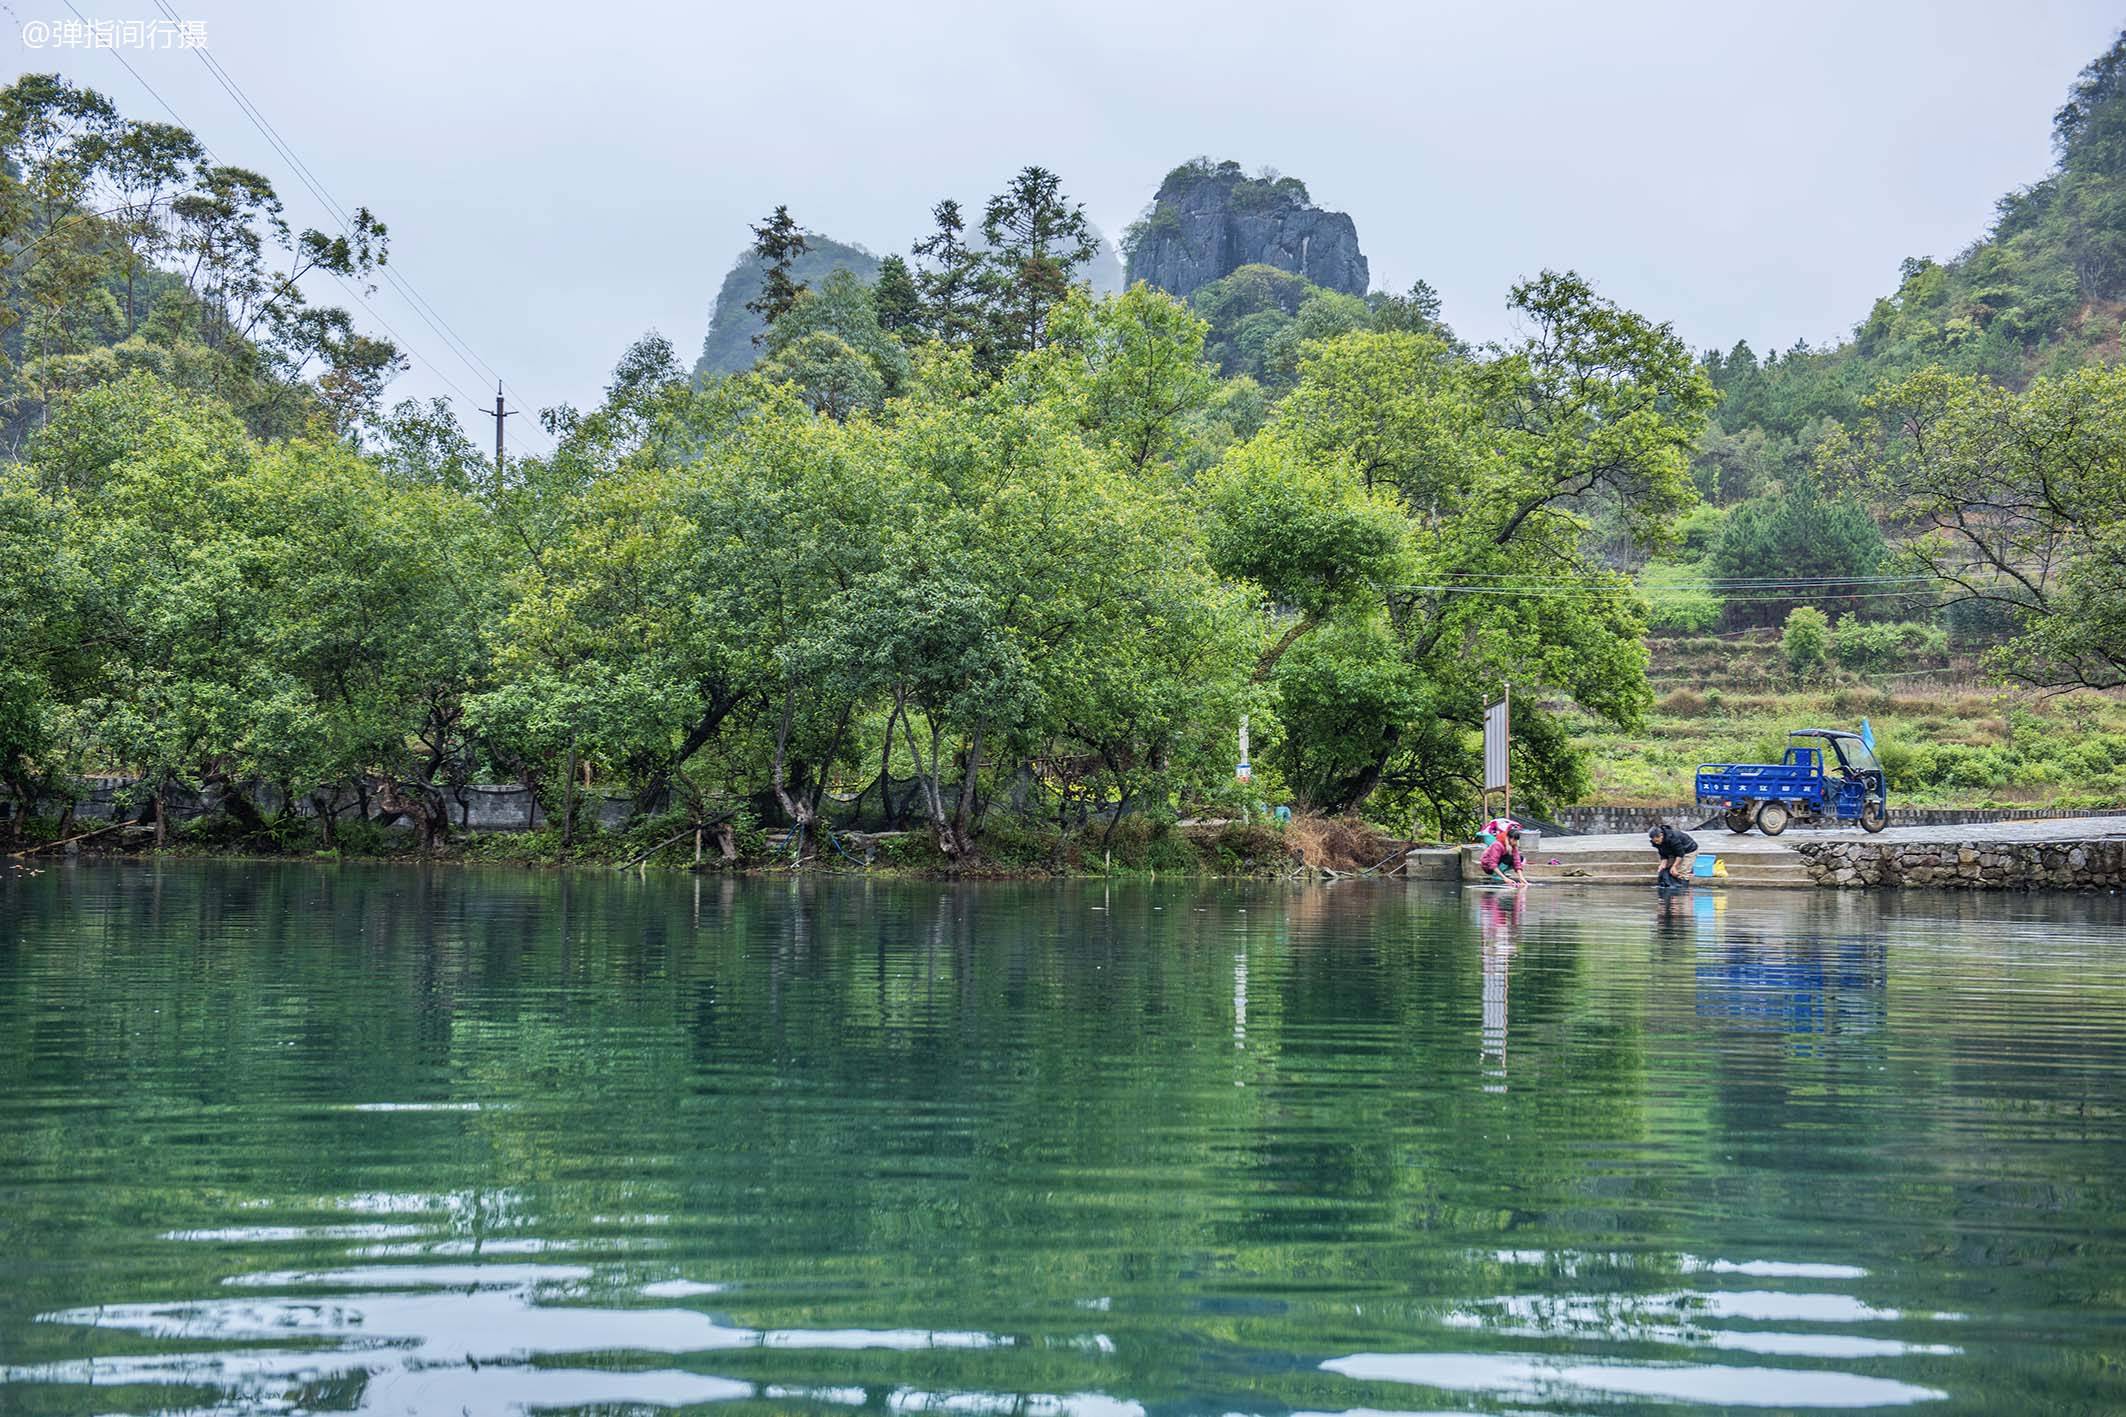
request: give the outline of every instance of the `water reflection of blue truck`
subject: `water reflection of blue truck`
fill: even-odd
[[[1856,822],[1869,833],[1881,831],[1887,822],[1886,778],[1872,747],[1872,734],[1815,728],[1792,731],[1782,761],[1776,764],[1701,763],[1696,775],[1696,794],[1699,807],[1720,812],[1731,832],[1745,833],[1753,826],[1768,836],[1778,836],[1794,820],[1812,824],[1828,820]]]
[[[1880,940],[1849,939],[1770,942],[1732,940],[1701,950],[1695,970],[1698,1016],[1727,1019],[1738,1025],[1795,1034],[1872,1033],[1886,1024],[1887,949]]]

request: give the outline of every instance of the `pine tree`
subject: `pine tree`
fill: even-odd
[[[790,310],[806,286],[791,279],[789,272],[794,260],[809,249],[804,233],[790,216],[786,205],[779,204],[765,223],[753,227],[755,256],[765,264],[760,294],[744,307],[760,317],[764,325],[770,327]],[[767,334],[765,329],[753,337],[756,344],[761,343]]]
[[[964,222],[958,202],[947,198],[933,208],[934,233],[913,243],[913,252],[926,263],[917,277],[922,301],[922,322],[932,336],[951,346],[974,345],[986,330],[978,283],[983,256],[964,242]]]
[[[991,320],[990,355],[997,364],[1045,344],[1049,313],[1067,297],[1077,272],[1097,251],[1082,205],[1068,202],[1062,195],[1059,176],[1043,167],[1029,166],[1021,170],[1003,193],[989,199],[981,229],[988,249],[984,254],[981,288]]]
[[[922,338],[923,300],[907,262],[900,255],[888,255],[882,262],[872,293],[878,323],[881,329],[906,343],[912,343]]]

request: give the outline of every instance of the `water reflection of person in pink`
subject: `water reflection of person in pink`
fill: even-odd
[[[1525,897],[1519,892],[1483,892],[1478,895],[1479,926],[1482,966],[1482,1027],[1480,1061],[1491,1081],[1486,1083],[1486,1091],[1504,1092],[1508,1020],[1508,979],[1510,962],[1515,946]]]

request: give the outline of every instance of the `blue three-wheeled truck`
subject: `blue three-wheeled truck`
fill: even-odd
[[[1887,823],[1886,778],[1872,747],[1872,734],[1815,728],[1792,731],[1782,761],[1776,764],[1700,764],[1695,781],[1699,806],[1721,813],[1732,832],[1745,833],[1753,826],[1768,836],[1778,836],[1792,822],[1857,822],[1866,832],[1879,832]]]

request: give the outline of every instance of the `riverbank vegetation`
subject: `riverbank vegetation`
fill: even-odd
[[[625,350],[599,403],[542,414],[548,450],[493,462],[442,404],[382,403],[401,353],[302,293],[315,271],[360,283],[389,265],[387,228],[364,210],[337,231],[291,231],[263,177],[212,162],[190,133],[127,119],[99,96],[35,74],[0,92],[6,458],[0,480],[0,781],[13,834],[100,774],[123,778],[120,807],[168,847],[179,801],[212,809],[182,835],[194,847],[365,851],[380,820],[425,854],[451,849],[454,798],[475,782],[522,784],[554,837],[478,850],[571,855],[690,850],[693,827],[810,862],[859,828],[942,870],[1206,857],[1181,821],[1258,822],[1271,804],[1454,837],[1476,816],[1483,703],[1513,684],[1515,802],[1533,812],[1583,799],[1666,800],[1686,759],[1755,756],[1804,719],[1875,718],[1898,796],[2126,801],[2116,690],[2126,669],[2120,542],[2126,487],[2126,376],[2086,331],[2113,299],[2113,127],[2126,131],[2115,47],[2058,120],[2063,165],[1957,262],[1920,272],[1838,352],[1693,356],[1665,325],[1617,306],[1572,272],[1542,272],[1506,294],[1521,338],[1476,348],[1455,336],[1428,287],[1362,299],[1248,266],[1179,300],[1143,285],[1096,301],[1079,279],[1094,243],[1055,174],[1029,166],[975,213],[947,199],[907,255],[807,282],[805,230],[780,206],[756,229],[762,338],[750,371],[697,379],[655,333]],[[626,797],[625,827],[602,831],[593,802]],[[1234,773],[1243,721],[1254,745],[1249,780]]]
[[[948,202],[889,323],[877,287],[775,278],[804,243],[783,212],[761,226],[767,335],[756,372],[696,385],[656,336],[627,351],[600,406],[550,412],[553,454],[486,464],[443,409],[410,406],[343,428],[322,391],[334,378],[261,357],[258,367],[314,390],[299,428],[252,418],[149,331],[76,355],[104,334],[74,308],[107,309],[123,253],[87,195],[123,180],[109,158],[134,128],[56,81],[23,83],[4,100],[23,198],[68,192],[79,268],[46,276],[39,256],[18,253],[18,287],[57,282],[12,375],[40,403],[0,502],[9,530],[4,779],[25,808],[92,772],[124,773],[160,840],[176,794],[206,795],[252,837],[305,815],[329,850],[348,820],[401,819],[430,850],[450,833],[449,790],[474,779],[526,783],[569,842],[580,829],[586,783],[631,793],[638,813],[776,822],[813,854],[837,817],[923,831],[947,866],[975,862],[1004,819],[1084,836],[1104,853],[1128,817],[1239,816],[1269,800],[1459,829],[1473,803],[1481,703],[1509,678],[1626,725],[1647,703],[1638,594],[1584,555],[1597,510],[1652,543],[1691,499],[1687,460],[1712,390],[1676,338],[1566,274],[1543,274],[1510,293],[1527,339],[1476,353],[1429,329],[1367,329],[1309,347],[1283,400],[1238,414],[1203,358],[1204,323],[1179,301],[1144,287],[1095,303],[1072,282],[1089,244],[1052,174],[1030,168],[985,207],[977,249]],[[1550,712],[1530,703],[1515,742],[1527,799],[1567,801],[1585,788],[1585,766]],[[1577,579],[1589,592],[1564,606],[1455,595],[1458,584],[1510,575]],[[170,288],[168,330],[202,323],[214,292]],[[1245,715],[1257,748],[1254,781],[1235,783],[1236,732]],[[68,359],[109,357],[108,377],[61,381]],[[268,247],[277,228],[228,218]]]

